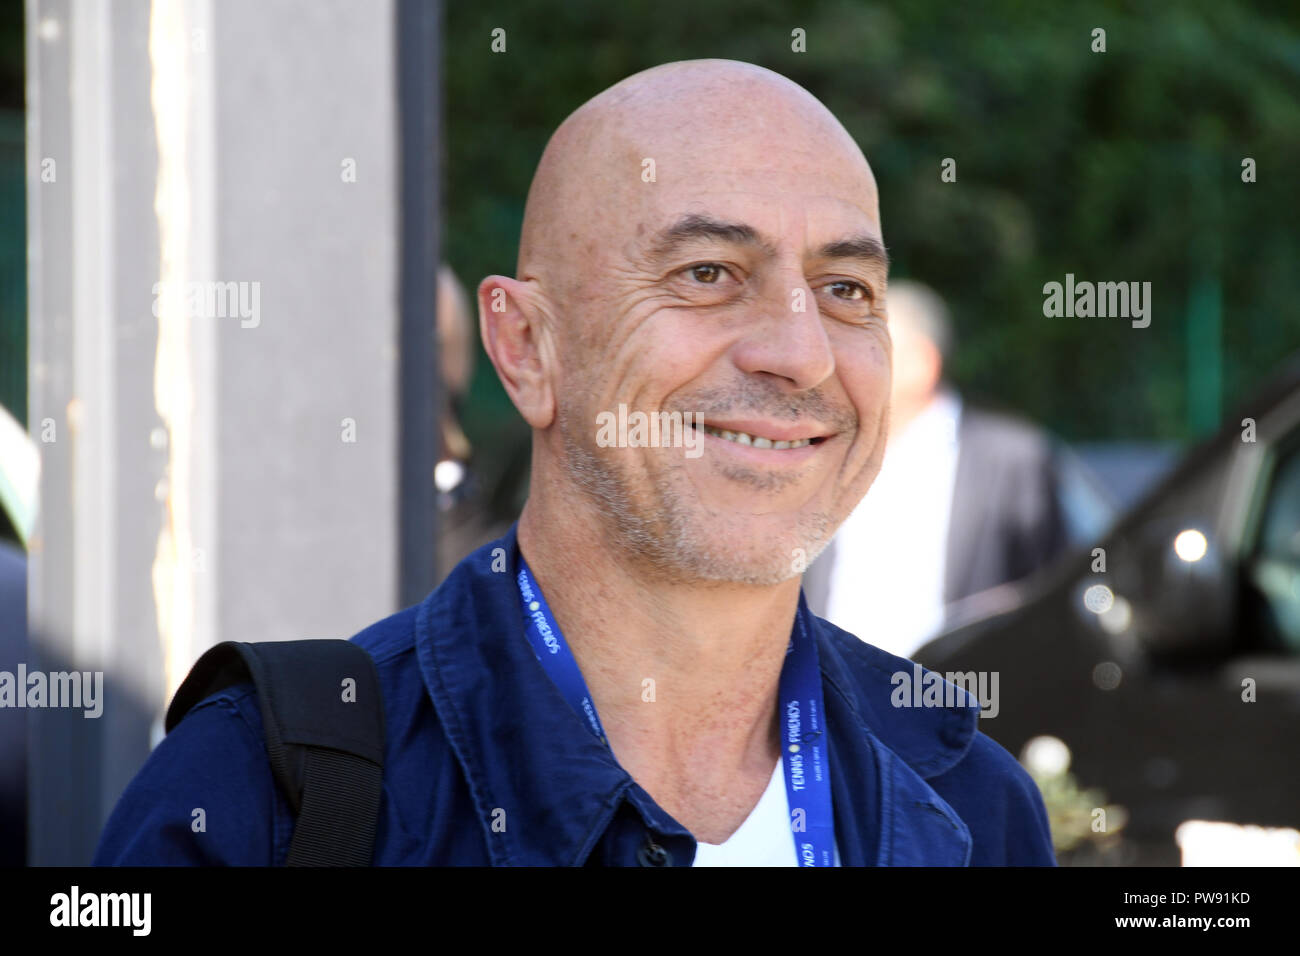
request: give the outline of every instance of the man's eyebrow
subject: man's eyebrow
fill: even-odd
[[[822,246],[817,253],[818,258],[829,259],[860,259],[868,264],[875,264],[887,270],[889,266],[889,257],[884,245],[873,236],[864,233],[828,243]]]
[[[652,256],[657,259],[667,258],[681,246],[695,239],[710,239],[755,247],[769,255],[775,255],[775,247],[748,224],[724,221],[703,214],[687,214],[658,233],[653,239],[650,246]],[[826,259],[856,259],[888,269],[889,257],[883,243],[870,234],[862,233],[827,243],[818,249],[816,257]]]
[[[708,239],[755,247],[767,254],[774,254],[773,244],[766,240],[751,226],[747,224],[720,220],[702,214],[687,214],[655,235],[650,245],[651,255],[657,259],[666,258],[683,245],[693,240]]]

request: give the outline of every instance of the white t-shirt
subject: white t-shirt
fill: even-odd
[[[888,445],[880,472],[871,488],[837,532],[826,618],[860,639],[893,654],[907,658],[941,629],[946,615],[943,597],[949,524],[958,459],[961,403],[955,393],[943,392]]]
[[[767,787],[758,803],[747,818],[725,843],[718,845],[698,842],[693,866],[768,866],[789,867],[798,866],[791,829],[789,806],[782,766],[782,762],[779,758]],[[835,866],[841,866],[837,845],[833,847]]]

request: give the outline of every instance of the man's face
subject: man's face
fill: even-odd
[[[603,222],[578,226],[587,250],[559,306],[566,314],[559,340],[563,380],[557,385],[559,423],[568,471],[611,518],[611,533],[670,577],[770,585],[795,576],[813,559],[874,480],[883,454],[890,382],[890,340],[884,307],[887,270],[871,175],[843,158],[828,159],[826,144],[760,136],[714,136],[674,151],[659,150],[657,182],[610,189],[611,199],[626,197],[625,209],[611,208]],[[685,413],[704,421],[697,458],[681,447],[603,447],[597,439],[600,413],[617,413],[621,403],[632,411]],[[793,448],[763,447],[763,440],[795,444]]]

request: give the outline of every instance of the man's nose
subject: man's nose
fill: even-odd
[[[752,326],[734,349],[733,358],[738,368],[747,373],[765,372],[785,378],[798,390],[807,390],[819,386],[831,376],[835,367],[835,358],[814,293],[801,277],[772,285],[772,289],[764,298]]]

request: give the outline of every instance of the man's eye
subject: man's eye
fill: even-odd
[[[832,294],[843,299],[857,301],[866,300],[872,298],[870,290],[860,283],[846,280],[840,280],[829,284]]]
[[[718,282],[724,273],[723,267],[715,263],[706,263],[692,266],[689,270],[693,278],[697,281],[702,283],[711,284]]]

